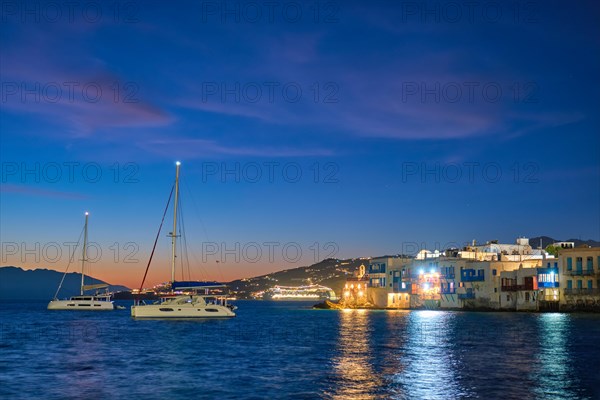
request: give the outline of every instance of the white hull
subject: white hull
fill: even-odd
[[[87,300],[75,299],[70,300],[54,300],[50,301],[47,307],[48,310],[66,310],[89,311],[103,311],[114,310],[115,307],[112,301],[101,300],[95,299]]]
[[[270,300],[279,301],[314,301],[325,300],[325,299],[329,300],[329,299],[325,297],[313,296],[279,296],[275,295],[275,296],[270,297]]]
[[[131,316],[135,318],[226,318],[235,317],[235,313],[228,307],[220,304],[207,304],[202,296],[179,296],[177,297],[168,299],[160,303],[143,305],[135,305],[131,307]]]

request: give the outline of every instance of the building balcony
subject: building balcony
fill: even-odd
[[[485,273],[483,269],[476,270],[474,269],[461,269],[460,274],[460,278],[462,282],[481,282],[485,281]]]
[[[456,289],[455,288],[449,289],[444,289],[442,288],[440,292],[442,295],[449,294],[454,294],[456,293]]]
[[[458,299],[464,299],[462,300],[469,299],[475,299],[475,293],[473,292],[469,292],[465,293],[459,293],[458,295]]]
[[[442,278],[447,279],[455,279],[455,273],[453,272],[450,272],[446,273],[442,273],[441,276]]]
[[[464,282],[481,282],[485,281],[485,279],[483,275],[475,275],[471,276],[465,275],[466,276],[461,276],[461,281]]]
[[[600,295],[600,289],[598,288],[565,288],[564,291],[564,295],[567,296],[583,295],[596,296]]]
[[[565,275],[574,276],[589,276],[594,275],[598,272],[596,271],[588,269],[587,269],[585,270],[568,270],[564,272]]]
[[[506,292],[519,291],[534,290],[533,285],[532,283],[530,284],[517,285],[501,286],[501,291]]]

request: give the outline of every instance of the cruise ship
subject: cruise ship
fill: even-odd
[[[267,300],[290,301],[309,301],[330,300],[334,301],[338,299],[335,293],[331,288],[320,285],[307,285],[305,286],[276,286],[264,292],[263,299]]]

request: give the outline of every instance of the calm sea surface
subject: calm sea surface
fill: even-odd
[[[71,399],[165,398],[272,399],[354,398],[433,399],[481,398],[490,399],[600,399],[600,315],[439,312],[435,311],[350,311],[312,310],[307,303],[238,301],[238,317],[228,320],[190,321],[135,321],[129,315],[129,310],[98,313],[46,311],[46,303],[0,303],[0,398]]]

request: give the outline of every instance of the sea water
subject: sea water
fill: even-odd
[[[311,303],[293,302],[236,301],[238,317],[225,320],[133,320],[128,309],[104,312],[47,311],[45,302],[0,302],[0,399],[110,399],[129,398],[152,399],[200,398],[213,399],[446,399],[474,398],[489,399],[600,399],[600,314],[565,314],[493,313],[430,311],[360,311],[312,310]]]

